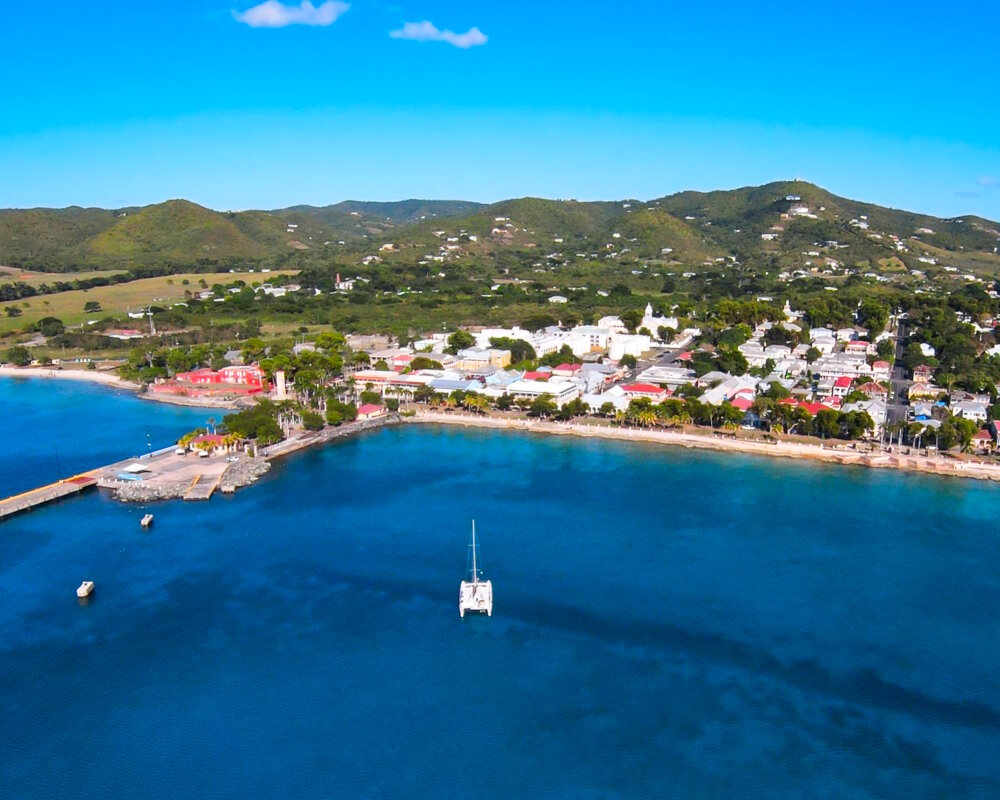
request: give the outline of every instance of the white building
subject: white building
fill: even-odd
[[[580,396],[580,391],[577,384],[571,381],[541,381],[521,379],[510,384],[507,388],[506,393],[513,397],[533,400],[544,395],[550,395],[555,403],[560,406]]]

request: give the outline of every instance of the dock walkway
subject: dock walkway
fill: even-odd
[[[90,474],[85,473],[0,500],[0,520],[22,511],[26,511],[49,502],[82,492],[97,485],[97,478]]]

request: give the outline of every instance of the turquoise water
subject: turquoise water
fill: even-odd
[[[396,427],[290,458],[253,488],[203,504],[161,504],[148,534],[137,525],[143,511],[92,494],[0,523],[0,714],[0,784],[8,797],[63,798],[72,793],[117,798],[415,798],[499,797],[855,798],[992,798],[1000,795],[1000,540],[994,523],[999,487],[947,479],[486,431]],[[494,616],[459,620],[456,603],[472,516],[476,518],[486,573],[494,582]],[[92,603],[79,607],[72,592],[84,576],[98,583]],[[159,418],[161,408],[143,404],[139,412]],[[119,397],[123,415],[138,401]]]

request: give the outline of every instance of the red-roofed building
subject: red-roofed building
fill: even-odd
[[[178,373],[175,377],[177,381],[199,385],[221,385],[242,386],[252,389],[263,390],[265,382],[264,372],[256,365],[248,366],[229,366],[217,371],[206,368],[184,373]]]
[[[878,360],[872,363],[872,376],[877,380],[888,380],[891,373],[891,365],[889,362],[882,360]]]
[[[841,397],[831,395],[821,399],[820,404],[825,405],[838,410],[842,406],[842,401]]]
[[[656,401],[668,397],[668,392],[662,387],[646,383],[633,383],[620,386],[626,397],[631,399],[648,398]]]
[[[155,383],[149,389],[155,393],[194,397],[207,397],[215,395],[249,395],[261,393],[269,388],[263,371],[256,365],[250,366],[229,366],[217,371],[205,368],[177,374],[174,379]]]
[[[223,435],[217,434],[204,434],[193,438],[190,443],[193,445],[204,444],[221,445],[225,438]]]
[[[692,358],[692,353],[688,350],[677,355],[676,361],[686,362],[690,362]]]
[[[191,439],[188,445],[190,449],[212,453],[213,450],[225,450],[225,436],[218,434],[203,434]]]
[[[852,382],[851,378],[847,376],[840,376],[833,382],[832,393],[834,397],[845,397],[848,393],[849,395]]]
[[[574,377],[578,375],[582,365],[578,364],[573,364],[563,363],[552,369],[552,375],[555,375],[565,377]]]
[[[751,409],[754,405],[754,401],[748,397],[740,395],[730,401],[733,407],[745,412]]]
[[[375,404],[368,403],[361,405],[358,409],[358,420],[368,420],[377,418],[386,415],[387,411],[385,407]]]
[[[981,429],[972,438],[972,444],[977,448],[984,451],[994,451],[996,443],[989,429]]]
[[[528,371],[523,374],[523,380],[540,381],[547,381],[552,374],[548,372]]]
[[[858,390],[863,393],[871,399],[879,399],[883,400],[887,398],[888,394],[887,389],[878,383],[870,381],[861,385]]]

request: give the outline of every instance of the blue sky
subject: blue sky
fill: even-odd
[[[315,4],[193,1],[109,3],[55,2],[11,4],[0,19],[9,77],[0,109],[0,206],[139,205],[182,196],[217,209],[274,208],[299,203],[326,204],[345,199],[459,198],[486,201],[526,195],[588,199],[651,198],[685,189],[727,188],[801,176],[845,196],[943,215],[974,213],[1000,220],[1000,113],[992,54],[1000,13],[994,4],[965,2],[796,4],[637,2],[465,2],[356,0]]]

